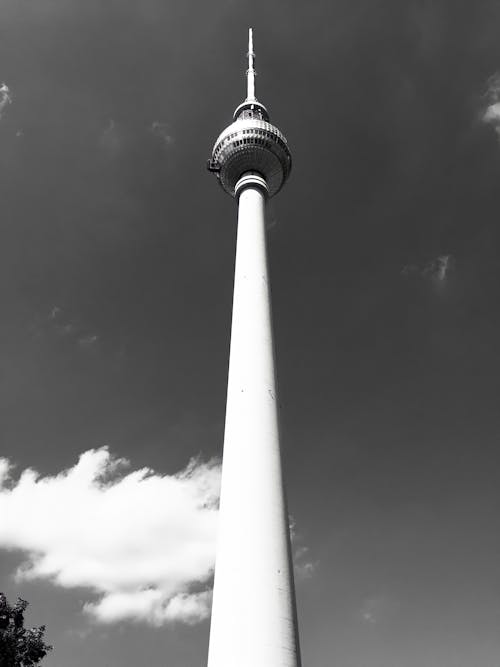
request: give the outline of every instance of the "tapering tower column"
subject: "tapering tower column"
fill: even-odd
[[[300,660],[288,519],[282,475],[274,353],[267,257],[265,216],[266,200],[281,188],[291,170],[291,157],[285,138],[269,121],[267,110],[255,97],[255,77],[252,33],[250,29],[247,78],[247,99],[236,108],[233,123],[218,137],[208,168],[216,173],[223,188],[238,201],[238,222],[232,325],[225,429],[219,526],[209,650],[208,667],[300,667]]]

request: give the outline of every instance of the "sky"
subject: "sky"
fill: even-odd
[[[294,162],[290,182],[269,205],[268,231],[286,479],[293,532],[299,622],[303,662],[308,667],[497,667],[500,663],[500,563],[499,508],[500,280],[498,212],[500,205],[500,6],[492,0],[458,3],[446,0],[237,1],[233,0],[1,0],[0,21],[0,591],[30,600],[27,625],[45,624],[54,649],[44,662],[47,667],[134,667],[138,664],[195,667],[206,663],[228,357],[237,207],[205,169],[214,142],[243,98],[247,28],[253,26],[258,71],[257,94],[288,139]]]

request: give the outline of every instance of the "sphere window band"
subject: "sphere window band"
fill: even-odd
[[[235,185],[239,178],[245,173],[253,171],[262,174],[268,184],[269,196],[276,194],[282,186],[291,171],[291,158],[286,139],[278,129],[266,121],[245,119],[240,117],[221,134],[215,144],[208,168],[216,173],[222,188],[232,196],[236,196]]]

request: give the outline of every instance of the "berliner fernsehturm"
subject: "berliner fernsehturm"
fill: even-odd
[[[208,667],[300,667],[300,657],[288,518],[282,474],[273,337],[266,245],[266,201],[280,190],[290,173],[291,157],[285,137],[269,120],[267,109],[256,99],[253,42],[251,28],[249,40],[246,100],[235,109],[232,123],[217,138],[208,168],[215,173],[224,190],[238,201],[238,223],[232,324],[223,459],[219,527],[209,648]]]

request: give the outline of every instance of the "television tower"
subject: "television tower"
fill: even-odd
[[[267,109],[256,99],[253,38],[249,29],[247,97],[235,110],[232,123],[218,137],[208,164],[209,170],[215,172],[223,189],[238,201],[238,222],[232,322],[218,537],[208,661],[208,667],[301,667],[288,518],[282,474],[270,296],[267,261],[265,217],[266,201],[281,189],[291,170],[291,156],[285,137],[269,120]]]

